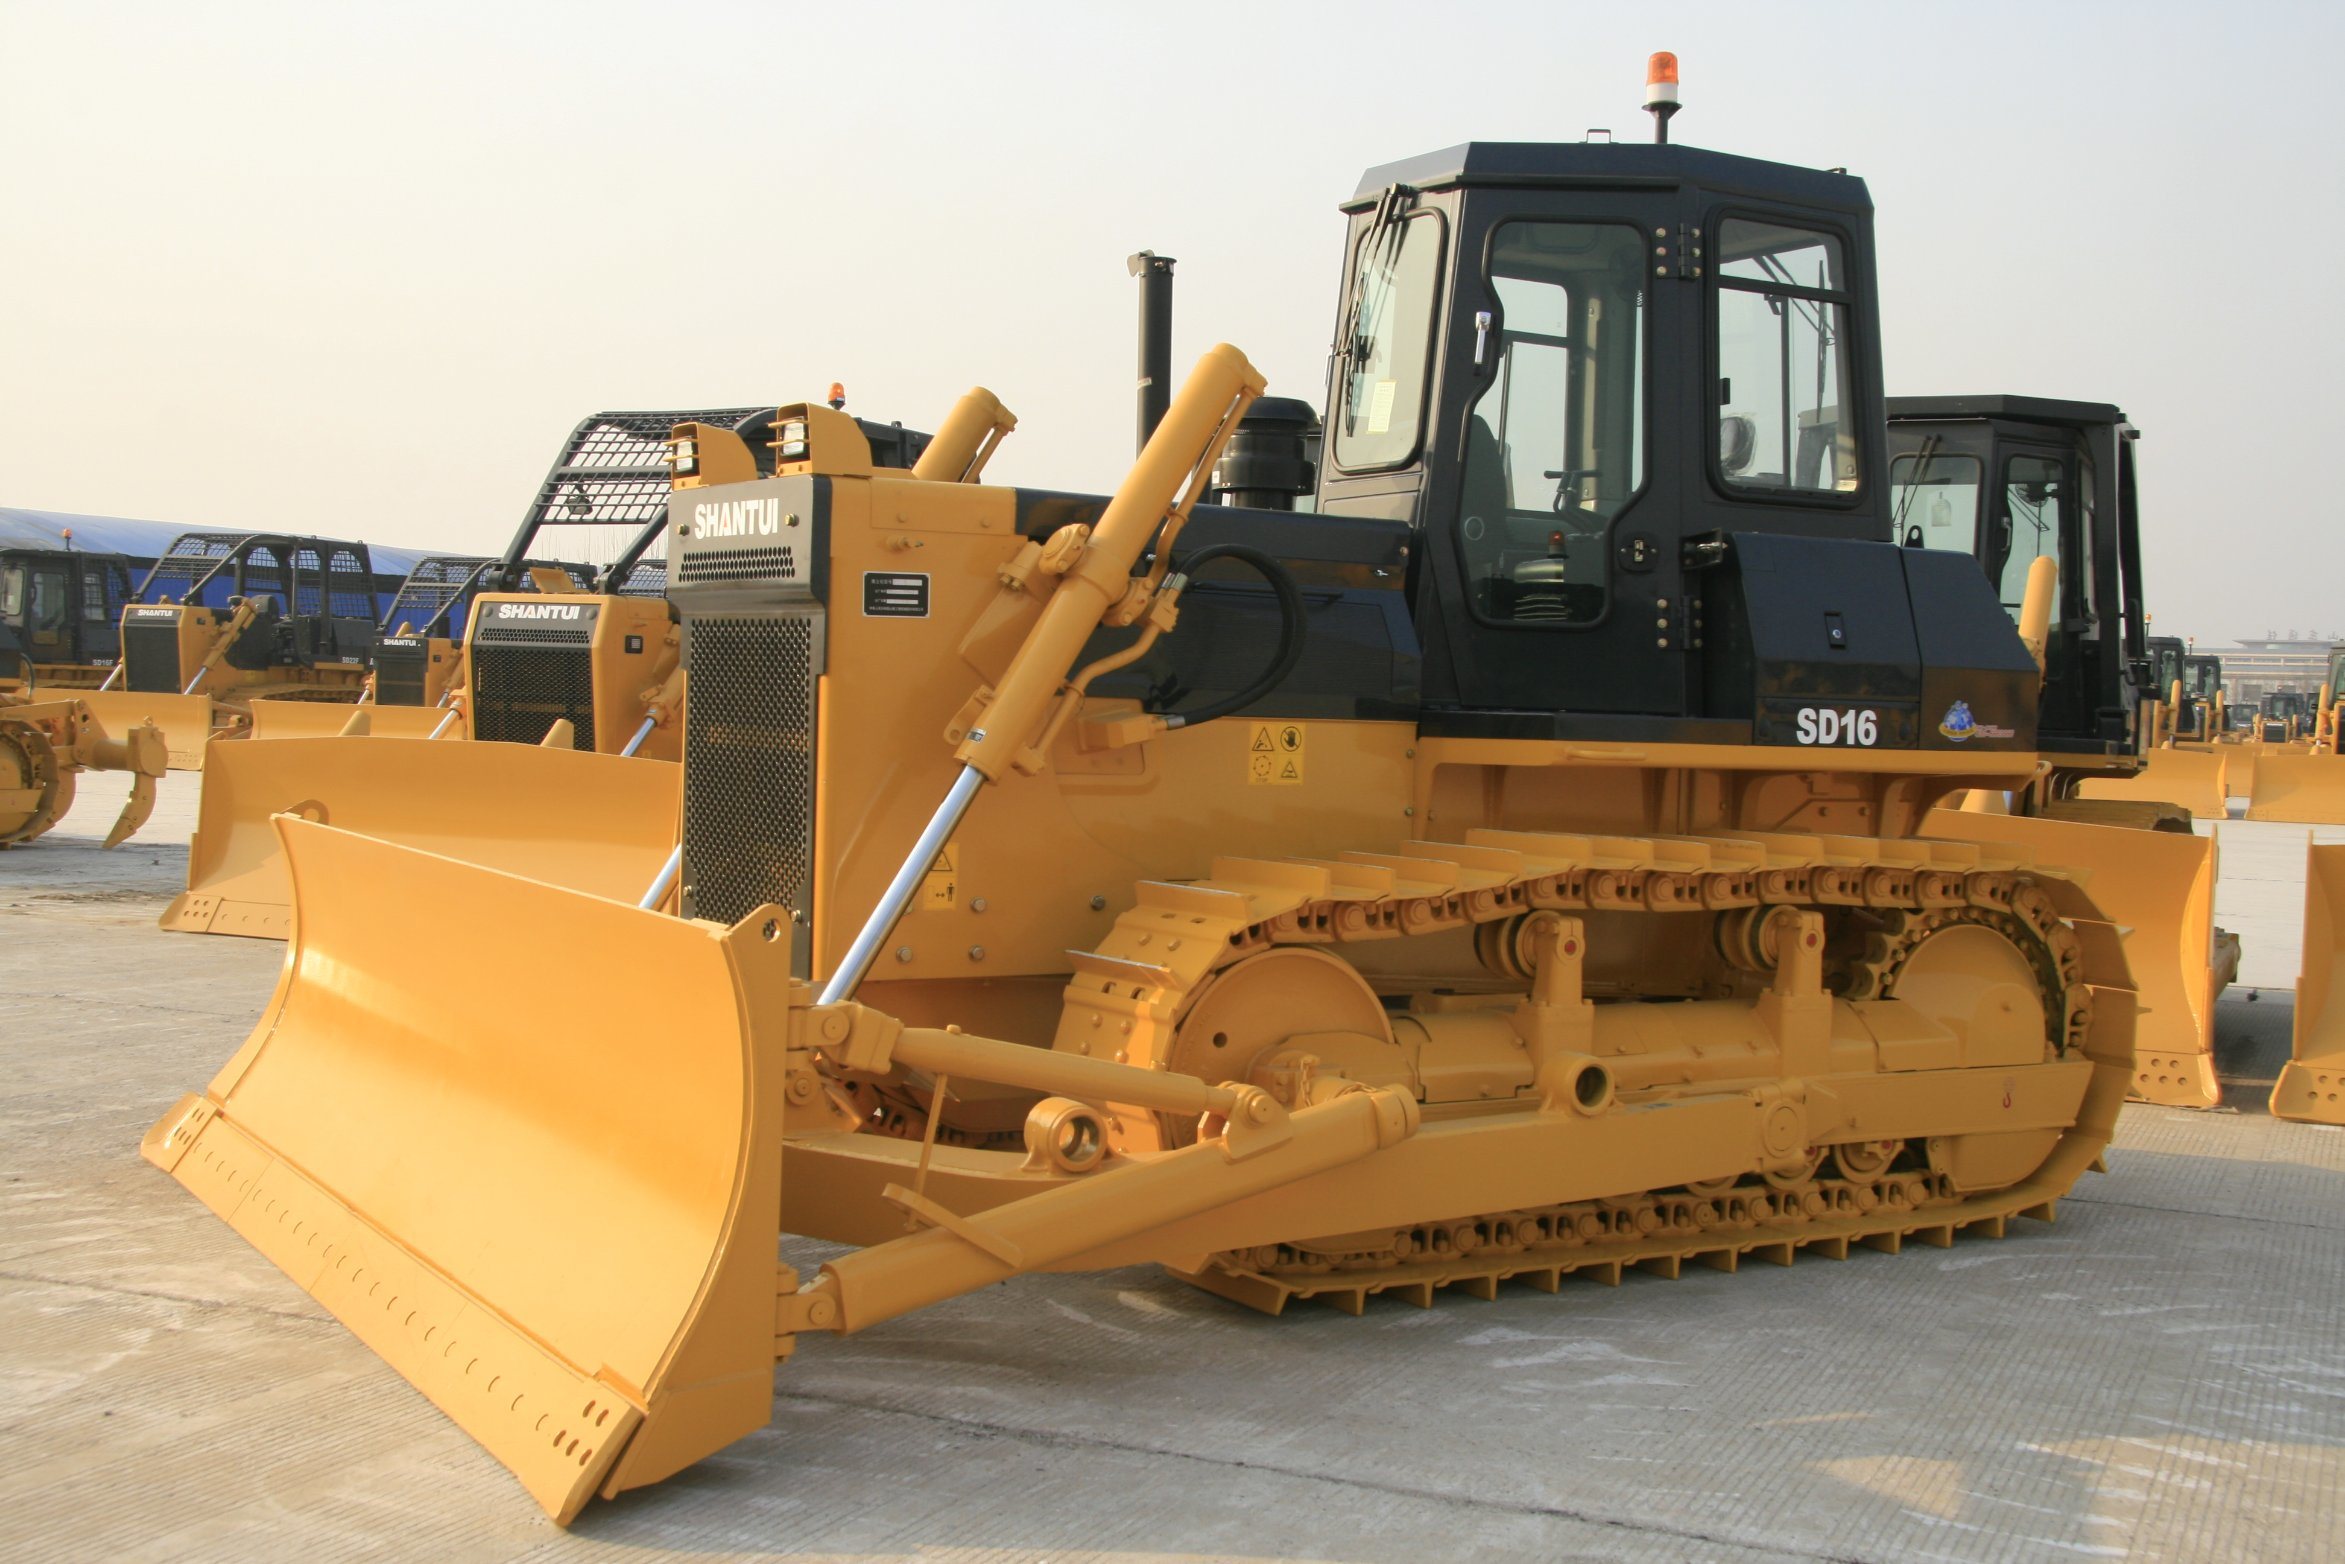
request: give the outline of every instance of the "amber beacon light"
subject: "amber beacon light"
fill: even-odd
[[[1645,109],[1655,116],[1655,140],[1657,144],[1667,144],[1669,120],[1680,109],[1678,59],[1672,52],[1662,51],[1649,56]]]

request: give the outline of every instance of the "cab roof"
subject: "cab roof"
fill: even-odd
[[[1383,190],[1396,183],[1425,191],[1463,186],[1665,188],[1683,185],[1854,213],[1871,213],[1872,204],[1864,181],[1841,170],[1823,171],[1682,145],[1639,142],[1530,143],[1472,142],[1369,168],[1343,210],[1355,211],[1372,205]]]
[[[2121,425],[2129,423],[2121,409],[2112,404],[2005,394],[1889,397],[1886,401],[1887,416],[1893,421],[1904,419],[1980,419],[1995,418],[2078,427]]]

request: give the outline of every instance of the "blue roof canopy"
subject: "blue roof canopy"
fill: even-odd
[[[227,532],[237,528],[202,528],[133,519],[0,507],[0,547],[115,553],[150,562],[161,555],[173,539],[191,531],[210,530]],[[426,555],[421,551],[371,544],[366,547],[375,574],[405,577]],[[248,530],[286,532],[287,528],[253,528]]]

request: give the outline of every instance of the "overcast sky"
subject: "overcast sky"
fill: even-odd
[[[1135,291],[1123,258],[1143,246],[1179,257],[1176,357],[1233,340],[1287,393],[1321,401],[1341,227],[1335,208],[1367,166],[1471,139],[1577,140],[1593,125],[1640,138],[1644,56],[1668,47],[1684,62],[1679,141],[1863,175],[1878,203],[1887,377],[1891,393],[2012,391],[2120,402],[2141,428],[2147,571],[2157,628],[2217,642],[2276,628],[2345,632],[2345,547],[2339,547],[2340,341],[2341,140],[2334,116],[2345,7],[2284,4],[1524,4],[812,6],[736,3],[0,4],[0,503],[493,552],[503,544],[564,434],[591,409],[800,401],[843,379],[853,411],[931,428],[966,385],[992,386],[1023,420],[991,476],[1059,488],[1111,487],[1129,456]]]

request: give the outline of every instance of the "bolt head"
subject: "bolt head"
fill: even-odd
[[[900,963],[910,963],[913,959],[913,951],[911,946],[898,946],[895,952],[895,959]]]

